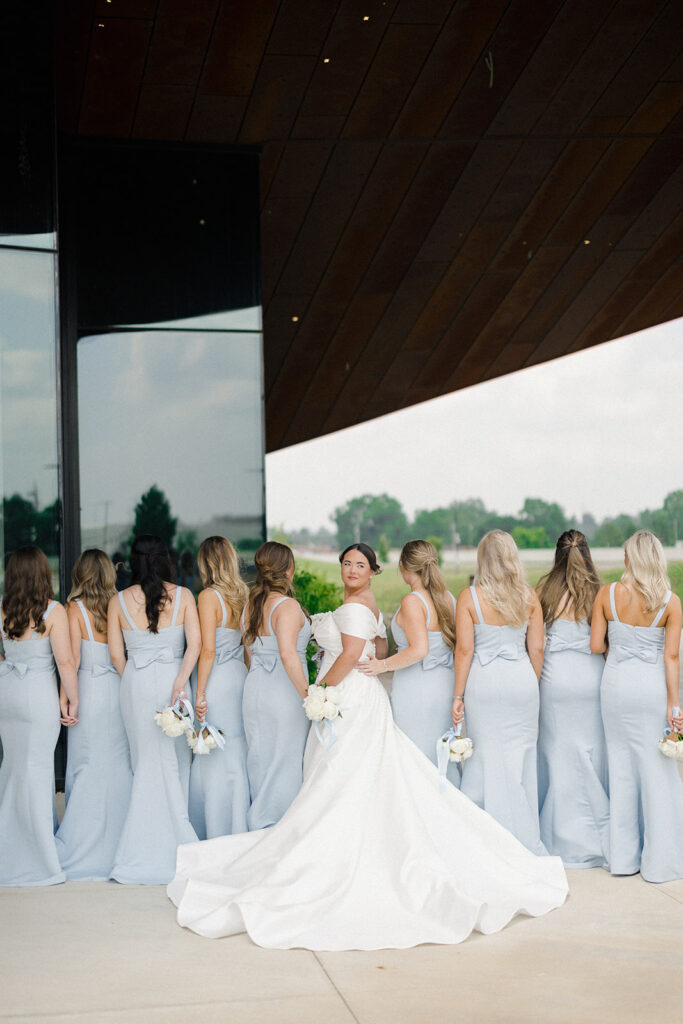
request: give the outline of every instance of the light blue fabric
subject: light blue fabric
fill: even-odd
[[[454,692],[453,652],[446,642],[441,632],[430,630],[430,614],[428,606],[421,594],[414,592],[414,596],[420,599],[427,609],[426,625],[428,630],[429,652],[424,659],[413,665],[394,671],[390,698],[393,716],[397,725],[436,766],[437,763],[437,742],[452,724],[451,715]],[[406,634],[397,621],[398,610],[392,618],[391,630],[399,652],[409,647]],[[457,763],[449,761],[447,777],[455,786],[460,787],[460,770]],[[450,594],[454,609],[456,600]]]
[[[583,868],[607,866],[609,858],[609,810],[607,754],[600,707],[600,686],[605,658],[590,653],[590,626],[586,618],[578,622],[558,619],[548,628],[540,690],[540,723],[538,747],[539,806],[541,838],[550,855],[560,855],[566,868]]]
[[[59,858],[69,880],[103,880],[108,878],[112,869],[116,849],[129,806],[132,781],[129,748],[120,708],[120,679],[111,661],[107,644],[95,640],[89,616],[82,602],[77,601],[89,638],[82,639],[78,677],[79,697],[79,723],[68,730],[68,748],[65,788],[66,810],[56,837]]]
[[[59,861],[54,836],[56,821],[54,763],[54,750],[60,731],[60,713],[55,666],[49,637],[35,633],[26,640],[9,640],[2,629],[2,636],[5,658],[0,664],[0,736],[4,757],[0,768],[0,886],[32,886],[57,884],[66,880]],[[56,603],[51,601],[44,615],[46,620]]]
[[[632,874],[639,871],[644,879],[651,882],[663,882],[683,877],[683,785],[675,761],[662,755],[657,746],[666,726],[667,695],[663,655],[665,630],[657,625],[670,599],[670,592],[650,627],[633,626],[620,622],[617,616],[613,583],[609,591],[614,621],[608,622],[609,652],[602,677],[601,704],[607,745],[610,785],[610,869],[613,874]]]
[[[177,587],[172,624],[155,634],[137,628],[129,615],[121,591],[118,596],[123,611],[131,627],[124,632],[128,658],[121,681],[121,709],[129,743],[133,778],[130,803],[110,877],[120,882],[132,884],[165,884],[174,876],[177,846],[197,839],[188,817],[188,796],[191,753],[184,735],[174,739],[167,737],[155,722],[154,714],[169,705],[173,685],[182,661],[185,645],[184,625],[175,625],[181,588]]]
[[[247,672],[240,630],[226,627],[227,613],[221,594],[214,590],[222,607],[222,623],[216,630],[216,652],[214,664],[207,683],[206,694],[209,709],[206,721],[224,733],[225,749],[214,749],[206,755],[194,755],[191,767],[189,813],[191,822],[199,838],[203,840],[247,831],[247,815],[250,802],[246,755],[246,743],[242,718],[242,699]]]
[[[474,625],[474,652],[465,691],[465,719],[467,735],[473,740],[473,755],[463,763],[461,791],[490,814],[535,855],[547,854],[540,837],[538,810],[537,766],[537,744],[539,709],[539,686],[525,647],[527,627],[498,626],[485,623],[475,586],[470,587],[479,623]]]
[[[301,788],[303,777],[303,755],[310,724],[302,708],[302,699],[289,678],[280,657],[277,639],[272,631],[272,612],[286,597],[274,602],[269,618],[269,635],[258,636],[251,650],[251,663],[245,684],[243,699],[243,717],[247,746],[247,765],[251,802],[248,817],[248,829],[252,831],[272,825],[279,821]],[[306,676],[306,649],[312,631],[306,617],[297,637],[297,650]]]

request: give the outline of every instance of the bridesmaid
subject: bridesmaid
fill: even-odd
[[[302,708],[302,700],[307,695],[308,681],[306,654],[311,628],[307,617],[293,596],[294,558],[290,547],[270,540],[260,546],[254,557],[257,576],[242,617],[244,641],[250,664],[243,695],[243,717],[248,751],[247,764],[251,802],[248,818],[249,831],[271,826],[279,821],[301,788],[303,776],[303,755],[310,724]]]
[[[663,882],[683,877],[683,786],[676,762],[663,756],[657,746],[666,725],[681,730],[683,718],[672,711],[679,704],[679,649],[681,637],[681,601],[671,592],[664,553],[660,541],[650,532],[640,529],[625,543],[625,569],[620,582],[601,587],[596,600],[592,619],[591,648],[595,653],[603,653],[607,634],[609,649],[601,684],[601,704],[607,744],[610,784],[610,871],[617,876],[639,873],[648,882]]]
[[[540,828],[542,841],[551,855],[560,855],[566,868],[607,867],[609,855],[609,810],[607,756],[600,706],[600,686],[604,665],[603,656],[590,652],[590,623],[595,599],[600,585],[585,536],[575,529],[562,533],[557,543],[553,568],[540,582],[537,588],[546,626],[546,644],[540,686],[540,723],[538,751]]]
[[[246,763],[246,744],[242,719],[242,704],[244,685],[247,672],[239,625],[240,617],[248,596],[248,589],[240,576],[237,555],[230,541],[223,537],[213,536],[204,540],[199,549],[197,563],[204,588],[199,594],[198,603],[201,632],[201,649],[197,671],[196,714],[199,721],[207,720],[222,731],[226,742],[224,749],[213,749],[209,755],[194,755],[190,779],[190,820],[200,840],[247,831],[247,814],[249,807],[249,788]]]
[[[476,582],[458,596],[456,619],[454,725],[461,721],[465,713],[464,694],[467,686],[467,731],[473,742],[473,755],[463,763],[461,791],[495,818],[535,855],[547,854],[539,832],[537,777],[537,743],[539,708],[539,682],[543,659],[543,615],[537,596],[526,583],[517,547],[509,534],[495,529],[484,536],[478,545]]]
[[[368,675],[376,675],[385,671],[394,671],[390,701],[396,724],[436,766],[436,748],[438,740],[449,728],[453,695],[453,653],[455,646],[455,599],[447,589],[444,577],[439,567],[437,549],[427,540],[413,540],[403,546],[399,560],[399,570],[404,581],[411,589],[403,598],[399,609],[393,617],[391,627],[398,649],[397,653],[384,660],[371,656],[367,662],[358,665],[358,670]],[[448,777],[456,786],[460,786],[460,774],[457,763],[449,763]]]
[[[173,739],[165,735],[155,722],[154,714],[186,693],[189,677],[200,651],[200,628],[194,599],[188,590],[172,583],[172,568],[167,548],[158,537],[143,535],[133,541],[130,561],[132,585],[111,598],[108,609],[108,641],[113,664],[121,676],[121,708],[130,748],[133,777],[131,800],[109,877],[128,884],[166,884],[174,875],[177,845],[197,840],[188,817],[188,794],[191,754],[184,735]]]
[[[4,596],[0,605],[0,624],[4,653],[0,666],[0,738],[4,755],[0,769],[0,886],[35,886],[62,883],[66,877],[59,861],[54,835],[56,823],[54,763],[54,752],[61,724],[72,726],[78,722],[78,681],[69,640],[69,626],[65,609],[54,600],[49,563],[44,553],[33,545],[17,549],[9,558],[6,566]],[[55,662],[61,678],[63,690],[61,697],[58,693]]]
[[[65,793],[66,811],[56,837],[59,858],[69,880],[106,880],[110,874],[118,841],[128,809],[132,779],[129,750],[120,708],[120,680],[111,660],[107,643],[107,610],[109,601],[116,592],[116,573],[110,558],[102,550],[90,549],[80,556],[72,572],[72,587],[67,606],[72,651],[78,675],[79,697],[79,723],[69,731]]]

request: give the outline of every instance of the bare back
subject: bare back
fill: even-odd
[[[141,630],[146,630],[150,627],[146,611],[144,593],[137,583],[122,592],[127,610],[136,627]],[[177,585],[165,581],[164,585],[166,596],[165,603],[159,615],[158,629],[168,628],[173,622],[174,607]],[[181,588],[178,613],[175,620],[176,625],[183,623],[187,597],[194,601],[186,588]],[[131,628],[118,601],[118,620],[121,629],[125,631]]]

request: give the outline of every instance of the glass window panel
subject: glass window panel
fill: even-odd
[[[262,332],[262,318],[260,305],[248,308],[229,310],[222,312],[147,324],[138,324],[130,325],[136,327],[153,328],[166,327],[176,329],[182,328],[214,330],[239,331],[251,331]],[[117,326],[125,326],[121,324]]]
[[[54,283],[54,258],[52,254],[0,249],[0,482],[3,498],[1,542],[3,556],[22,544],[36,543],[47,553],[53,567],[56,587],[58,582],[59,532],[56,372],[56,337]],[[4,556],[0,561],[0,575],[4,566]]]
[[[263,449],[261,343],[259,334],[137,331],[94,335],[80,339],[78,349],[79,440],[82,547],[99,546],[111,554],[125,549],[131,536],[137,503],[154,485],[170,503],[170,518],[178,520],[172,543],[178,549],[195,549],[204,537],[218,532],[235,542],[263,539]]]
[[[56,248],[56,241],[54,233],[23,234],[0,234],[0,247],[6,246],[46,249],[51,250]]]

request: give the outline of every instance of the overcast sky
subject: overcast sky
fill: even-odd
[[[667,493],[683,487],[683,318],[558,360],[527,369],[266,456],[267,523],[291,528],[329,526],[333,508],[360,494],[385,492],[399,499],[409,516],[420,508],[432,508],[471,497],[480,497],[488,508],[503,513],[517,513],[528,495],[558,502],[569,515],[590,512],[598,518],[659,507]]]

